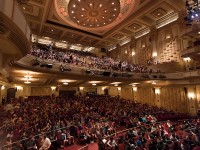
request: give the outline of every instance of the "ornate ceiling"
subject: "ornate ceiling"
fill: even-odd
[[[119,43],[128,37],[132,37],[142,31],[146,28],[155,28],[156,21],[173,11],[179,13],[184,10],[184,0],[79,0],[30,0],[25,4],[20,5],[28,21],[31,28],[33,34],[50,37],[55,39],[59,41],[67,41],[75,44],[79,43],[83,45],[91,46],[96,47],[102,47],[106,48],[114,45]]]
[[[103,30],[107,28],[110,28],[123,20],[133,11],[135,4],[135,0],[103,0],[99,1],[89,0],[54,0],[55,6],[56,11],[61,18],[62,19],[68,24],[83,30]]]

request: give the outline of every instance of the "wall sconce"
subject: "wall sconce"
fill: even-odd
[[[54,86],[51,87],[52,91],[53,91],[57,88]]]
[[[79,87],[80,90],[83,90],[85,88],[83,87]]]
[[[193,93],[188,93],[188,98],[192,100],[193,99],[195,98],[195,94]]]
[[[137,87],[132,87],[133,91],[137,92],[135,91],[137,91]]]
[[[143,43],[142,48],[145,48],[147,46],[144,44]]]
[[[121,91],[121,87],[116,88],[119,90],[117,91]]]
[[[157,57],[157,52],[153,52],[152,57]]]
[[[14,86],[18,89],[16,90],[22,90],[24,88],[21,86]]]
[[[1,90],[4,90],[5,88],[4,84],[3,86],[2,84]]]
[[[160,92],[160,88],[155,88],[155,93],[156,95],[160,95],[161,91]]]
[[[169,35],[167,35],[166,38],[167,39],[171,38],[171,36]]]
[[[102,90],[106,89],[104,88],[106,87],[102,87]]]
[[[191,58],[190,57],[186,57],[182,59],[186,62],[192,61],[191,60]]]
[[[132,56],[136,55],[135,54],[134,50],[133,52],[132,50]]]
[[[125,50],[125,54],[129,53],[127,52],[129,51]]]

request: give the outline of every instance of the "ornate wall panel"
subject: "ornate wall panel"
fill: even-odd
[[[187,110],[187,97],[186,92],[183,87],[163,87],[165,88],[161,88],[161,105],[162,107],[167,109],[170,110],[174,110],[180,112],[186,112]]]

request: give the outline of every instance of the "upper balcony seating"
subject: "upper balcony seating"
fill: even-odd
[[[33,47],[31,51],[31,55],[35,56],[37,58],[31,61],[33,61],[32,65],[38,65],[38,61],[39,59],[45,61],[51,61],[53,65],[53,63],[58,63],[69,64],[74,66],[87,68],[92,69],[112,71],[126,72],[139,73],[151,73],[160,72],[158,71],[154,71],[144,66],[136,64],[130,64],[125,61],[117,60],[115,60],[109,57],[101,57],[103,58],[98,57],[91,53],[78,51],[74,50],[66,51],[62,51],[58,49],[49,49],[48,46],[41,45],[33,46]],[[65,71],[64,67],[66,65],[61,66],[61,71]],[[70,71],[70,68],[65,70]],[[128,74],[124,75],[127,76],[127,75]]]

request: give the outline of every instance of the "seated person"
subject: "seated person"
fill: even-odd
[[[73,144],[74,142],[74,137],[69,134],[69,132],[65,131],[64,130],[62,134],[61,135],[63,140],[63,137],[65,137],[64,140],[65,144],[67,141],[69,144]]]
[[[42,141],[42,145],[39,150],[48,150],[50,148],[51,144],[51,142],[49,138],[45,135],[43,135]]]
[[[110,150],[115,150],[119,147],[118,146],[116,142],[113,138],[114,137],[110,137],[110,139],[107,143],[107,145],[108,145]]]

